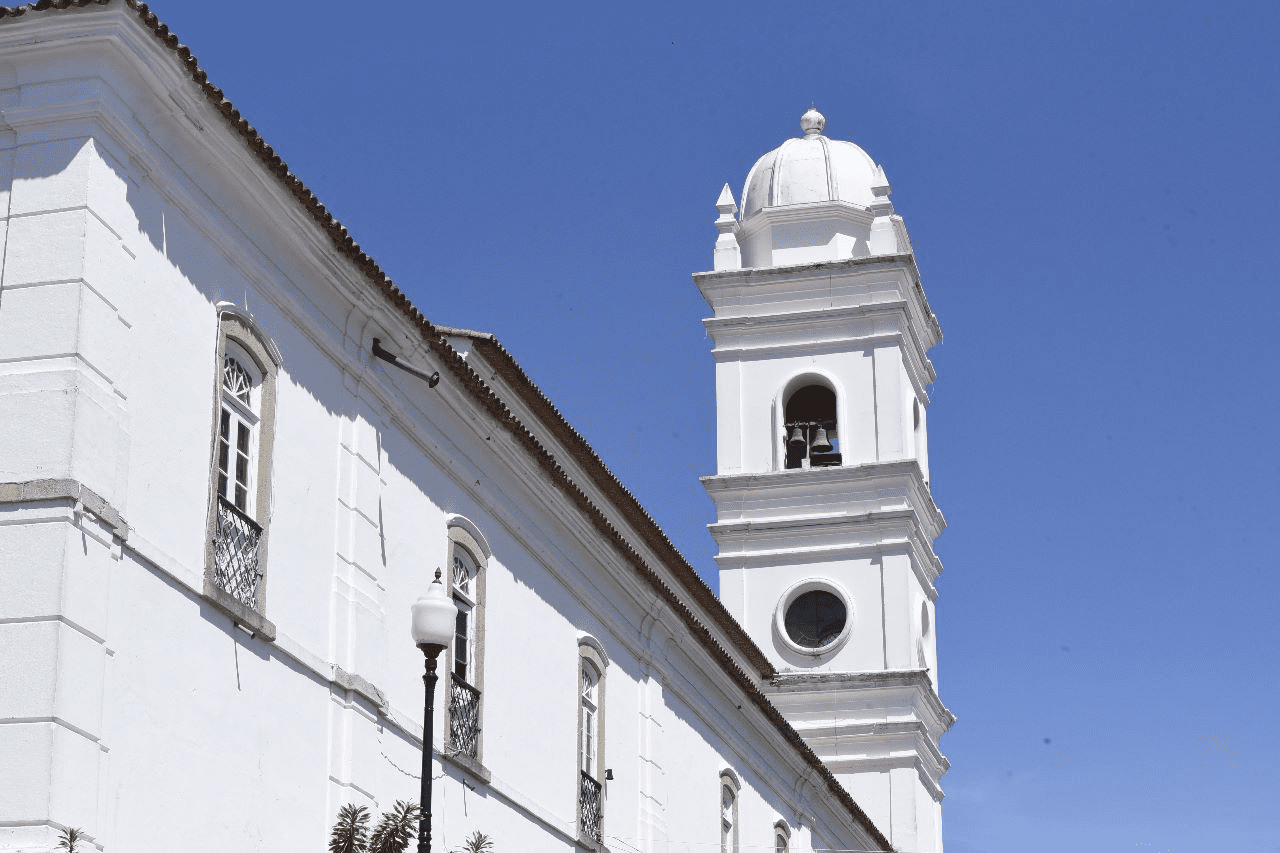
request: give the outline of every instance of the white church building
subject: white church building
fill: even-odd
[[[926,417],[938,329],[883,171],[858,145],[826,138],[819,112],[750,170],[741,194],[720,193],[712,269],[693,276],[707,302],[716,371],[717,462],[703,482],[716,508],[718,598],[493,335],[431,324],[250,126],[152,10],[134,0],[46,0],[0,13],[0,851],[54,851],[62,829],[80,827],[94,849],[128,852],[321,851],[339,807],[416,800],[423,743],[423,656],[409,638],[410,610],[440,567],[459,614],[436,695],[433,850],[453,850],[475,830],[491,836],[497,853],[576,851],[627,853],[942,851],[940,737],[955,720],[939,699],[934,610],[940,563],[931,545],[945,524],[930,496]]]

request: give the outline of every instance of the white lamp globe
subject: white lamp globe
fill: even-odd
[[[458,609],[441,584],[440,571],[436,571],[435,579],[429,586],[425,594],[412,606],[411,633],[414,643],[419,646],[429,645],[447,646],[454,635]]]

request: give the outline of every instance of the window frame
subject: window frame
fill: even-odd
[[[258,499],[256,487],[261,476],[256,466],[261,457],[260,444],[262,421],[260,411],[263,394],[264,373],[259,367],[257,361],[237,340],[223,336],[218,407],[215,429],[215,493],[224,498],[261,525],[255,515]],[[249,383],[249,400],[245,401],[228,389],[225,380],[228,360],[233,360],[247,376]],[[224,476],[229,486],[243,488],[245,494],[243,503],[237,490],[223,495],[222,480]],[[245,480],[241,484],[238,464],[240,455],[246,457],[248,463]],[[242,429],[247,435],[246,448],[240,448],[239,434]],[[223,443],[227,448],[226,471],[223,470]],[[222,436],[222,423],[225,417],[228,427],[228,435]]]
[[[780,819],[774,823],[774,853],[790,853],[790,846],[791,834],[790,827],[784,819]]]
[[[577,832],[580,841],[594,846],[599,843],[587,833],[584,825],[581,797],[581,774],[588,774],[600,787],[600,817],[601,835],[603,839],[606,816],[607,783],[606,724],[608,655],[600,642],[590,634],[580,634],[578,642],[577,666],[575,673],[575,693],[577,709],[577,740],[573,778],[575,792]],[[588,700],[594,703],[594,754],[589,762],[584,748],[588,734],[586,727],[589,723],[585,707]],[[594,696],[589,700],[583,688],[583,673],[588,666],[598,675],[594,688]]]
[[[809,577],[798,581],[786,588],[778,600],[773,617],[773,630],[776,640],[792,653],[806,657],[819,658],[837,653],[850,641],[855,625],[857,611],[852,597],[846,588],[831,578]],[[841,601],[845,608],[845,622],[840,633],[827,644],[812,648],[801,645],[791,638],[786,626],[786,619],[792,605],[800,596],[813,591],[823,591],[831,594]]]
[[[471,686],[476,687],[478,664],[476,653],[478,641],[479,598],[477,594],[480,581],[481,565],[468,546],[451,537],[451,546],[449,550],[450,566],[450,576],[449,591],[458,610],[458,617],[455,623],[454,641],[451,647],[451,663],[450,672]],[[465,585],[460,585],[458,579],[458,563],[463,561],[463,571],[469,574]],[[460,626],[464,626],[463,633],[456,630]],[[460,662],[463,668],[462,674],[458,672]],[[464,655],[458,655],[461,647]]]
[[[740,829],[739,808],[741,785],[736,773],[730,768],[726,768],[719,774],[718,797],[718,821],[720,829],[720,853],[739,853]]]
[[[272,466],[274,445],[278,378],[283,359],[273,341],[261,331],[251,315],[227,303],[218,305],[216,347],[213,362],[212,409],[207,490],[208,498],[205,537],[204,597],[253,634],[270,641],[275,639],[275,627],[265,616],[272,488]],[[245,506],[236,510],[259,528],[256,546],[258,581],[253,602],[249,604],[232,595],[217,582],[216,553],[218,538],[219,489],[221,426],[224,408],[234,415],[228,424],[244,423],[249,432]],[[229,356],[237,361],[254,382],[248,404],[224,390],[224,369]],[[228,435],[230,456],[236,453],[235,437]],[[228,476],[234,479],[234,465],[228,460]],[[237,505],[234,490],[229,503]]]
[[[446,539],[447,593],[462,612],[465,605],[468,624],[467,649],[467,676],[457,676],[457,631],[446,652],[444,722],[446,755],[487,782],[491,776],[483,764],[485,723],[484,658],[487,603],[487,571],[492,552],[480,529],[468,518],[454,514],[447,518]],[[478,692],[476,755],[472,756],[456,750],[448,739],[452,729],[453,687],[456,678]],[[461,552],[475,566],[468,589],[459,588],[455,576],[455,561]]]
[[[850,422],[845,411],[848,398],[843,384],[824,370],[810,367],[789,376],[779,387],[773,399],[773,462],[775,470],[809,470],[813,467],[836,467],[855,464],[850,454],[852,446],[843,441]],[[828,438],[834,449],[830,454],[821,454],[820,465],[811,465],[810,446],[815,436],[816,426],[803,427],[806,446],[802,459],[790,460],[788,451],[791,432],[787,415],[787,409],[795,395],[811,385],[822,388],[834,394],[833,416],[829,419]]]
[[[579,704],[580,714],[579,769],[598,781],[602,781],[601,777],[599,748],[600,728],[599,722],[601,685],[603,674],[593,660],[585,656],[579,656]]]

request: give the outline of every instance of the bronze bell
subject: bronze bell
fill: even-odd
[[[820,453],[832,452],[833,448],[828,439],[825,428],[819,426],[815,432],[814,439],[810,447],[811,452]]]
[[[794,448],[803,448],[806,443],[806,439],[802,429],[798,424],[792,428],[789,440],[789,444]]]

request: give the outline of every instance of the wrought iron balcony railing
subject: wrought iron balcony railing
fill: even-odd
[[[602,784],[585,772],[580,771],[579,809],[581,834],[598,842],[602,842],[602,821],[603,817]]]
[[[478,752],[480,729],[480,702],[481,692],[453,674],[450,679],[449,729],[450,747],[455,753],[466,755],[474,759],[478,759]]]
[[[227,500],[218,496],[217,519],[213,545],[214,555],[214,583],[238,601],[250,608],[256,607],[258,587],[262,574],[260,567],[258,546],[262,531],[261,527]]]

